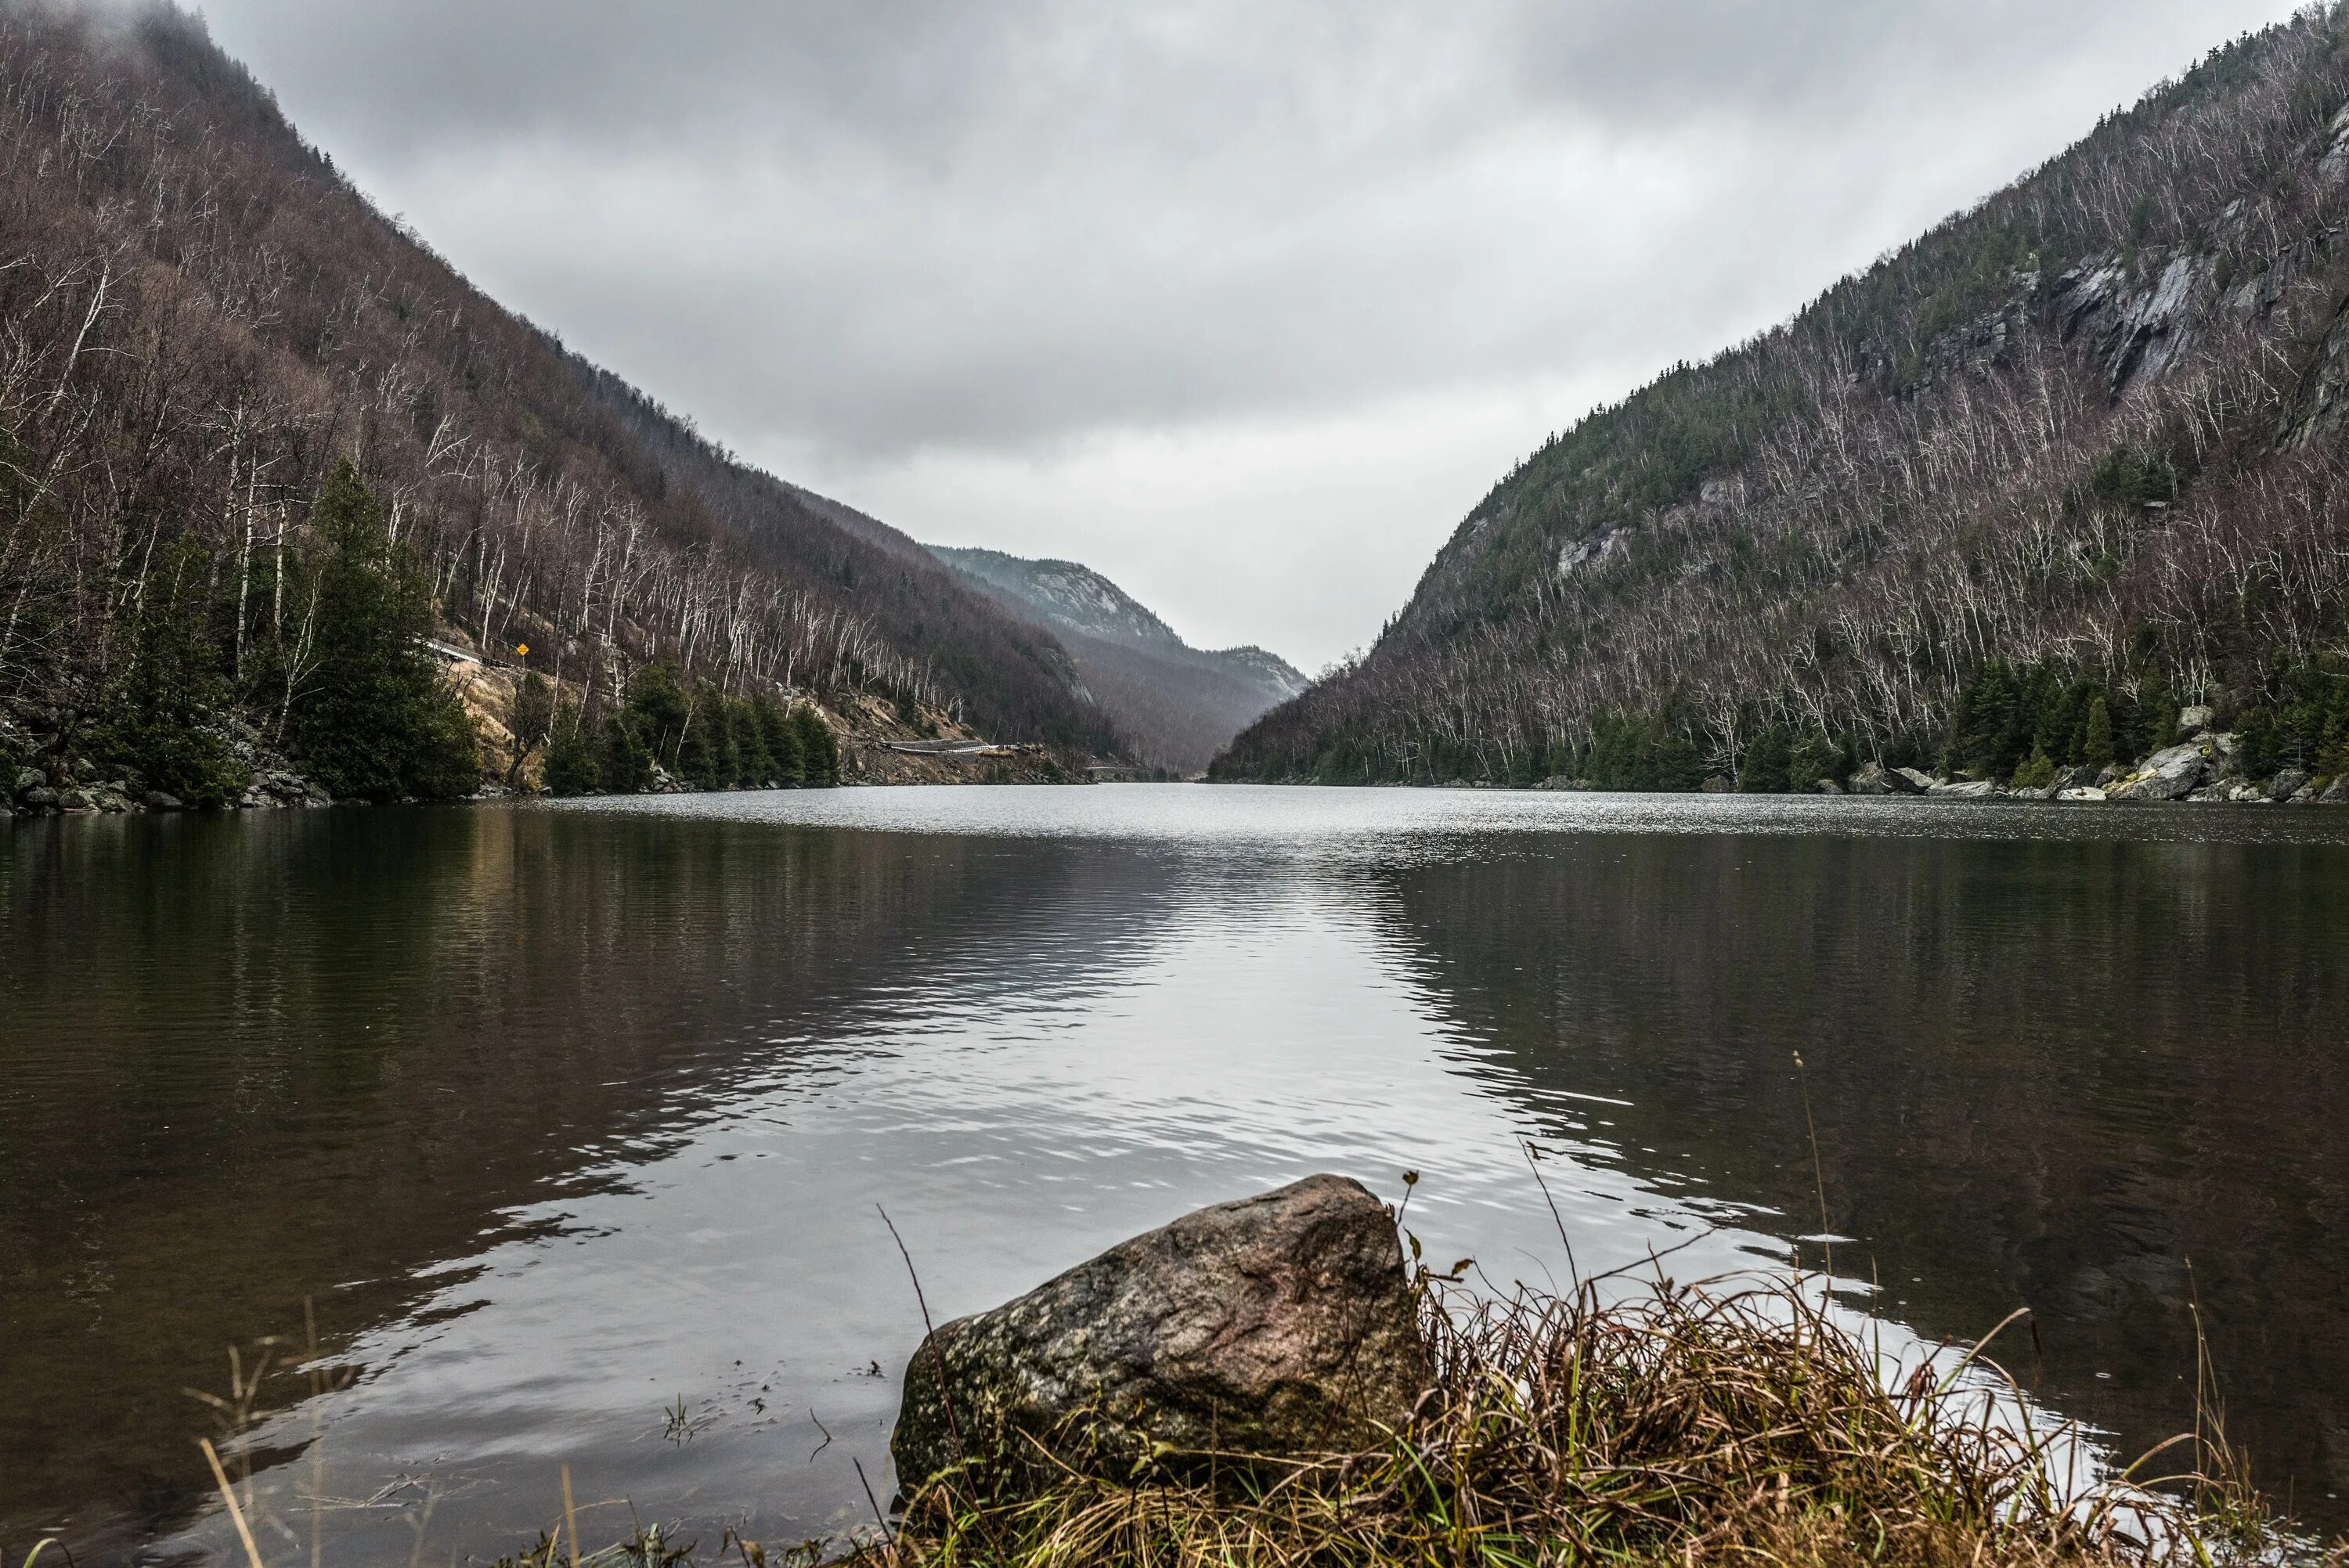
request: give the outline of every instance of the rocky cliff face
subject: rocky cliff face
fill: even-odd
[[[1184,642],[1155,614],[1102,575],[1076,562],[1055,560],[1028,560],[988,550],[930,546],[932,553],[970,579],[1010,597],[1061,627],[1099,638],[1146,648],[1184,649]]]
[[[1750,749],[1809,738],[1865,760],[1942,765],[1986,672],[1999,666],[2094,686],[2112,713],[2212,704],[2224,720],[2277,709],[2300,671],[2349,651],[2349,17],[2331,5],[2219,52],[2018,183],[1830,290],[1793,321],[1703,366],[1682,366],[1543,444],[1469,512],[1371,654],[1239,737],[1222,772],[1243,777],[1505,778],[1591,770],[1611,757],[1628,779],[1744,778]],[[2059,765],[2082,726],[2035,736]],[[2322,723],[2296,745],[2321,749]]]
[[[1247,672],[1257,686],[1285,701],[1301,694],[1311,684],[1306,676],[1285,660],[1263,648],[1249,645],[1220,651],[1213,655],[1236,670]]]

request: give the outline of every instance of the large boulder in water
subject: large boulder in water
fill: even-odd
[[[1426,1356],[1417,1323],[1418,1296],[1404,1266],[1392,1213],[1355,1181],[1322,1174],[1254,1198],[1212,1206],[1124,1243],[1003,1306],[941,1326],[913,1355],[892,1448],[900,1484],[908,1493],[966,1455],[1033,1471],[1045,1450],[1061,1462],[1118,1476],[1152,1453],[1179,1466],[1186,1455],[1278,1459],[1362,1449],[1404,1425],[1426,1379]]]

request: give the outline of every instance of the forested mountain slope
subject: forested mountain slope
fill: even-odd
[[[808,497],[739,462],[638,393],[482,295],[412,234],[374,210],[191,19],[160,3],[147,8],[0,5],[0,700],[44,746],[62,746],[98,711],[154,627],[160,573],[219,669],[233,709],[266,727],[299,708],[319,633],[317,498],[340,462],[357,465],[398,558],[414,562],[444,629],[552,676],[595,715],[638,668],[674,665],[687,689],[867,695],[957,717],[991,737],[1115,751],[1115,728],[1073,688],[1068,658],[1048,633],[1007,614],[883,524],[847,528]]]
[[[1573,777],[1618,787],[1687,787],[1715,773],[1759,789],[1799,787],[1871,759],[1936,764],[2002,779],[2017,768],[2136,755],[2168,739],[2180,704],[2208,702],[2241,727],[2257,766],[2349,773],[2349,20],[2333,5],[2219,51],[2026,178],[1830,290],[1791,322],[1701,366],[1682,366],[1543,444],[1471,511],[1367,656],[1251,727],[1217,765],[1221,776],[1331,779]]]
[[[1019,558],[994,551],[931,546],[932,553],[1012,613],[1050,631],[1069,652],[1087,692],[1132,740],[1138,757],[1156,766],[1185,773],[1200,771],[1242,727],[1277,704],[1298,695],[1309,683],[1280,657],[1254,645],[1215,651],[1192,648],[1160,618],[1104,576],[1077,562]]]

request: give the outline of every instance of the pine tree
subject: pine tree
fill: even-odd
[[[1787,771],[1787,784],[1796,793],[1816,792],[1821,783],[1840,777],[1845,770],[1842,751],[1819,731],[1812,730],[1799,738],[1792,747]]]
[[[2337,778],[2349,771],[2349,710],[2335,709],[2328,717],[2320,739],[2315,767],[2325,778]]]
[[[753,703],[747,699],[730,699],[726,705],[726,720],[735,758],[734,782],[740,787],[751,789],[771,788],[777,781],[777,769]]]
[[[640,739],[636,728],[619,715],[608,715],[604,723],[598,765],[601,787],[606,793],[626,794],[641,792],[652,784],[653,756]]]
[[[1793,759],[1789,735],[1785,725],[1775,725],[1764,727],[1747,746],[1739,777],[1739,789],[1745,792],[1785,793],[1788,789],[1789,769]]]
[[[803,781],[804,775],[802,747],[796,726],[781,705],[771,696],[761,692],[751,699],[752,713],[771,764],[771,779],[782,787],[796,787]]]
[[[2175,692],[2165,674],[2157,669],[2143,679],[2137,706],[2137,731],[2136,754],[2147,754],[2168,747],[2176,740],[2178,708]]]
[[[602,784],[602,772],[589,730],[575,708],[566,705],[552,722],[543,775],[545,789],[557,796],[575,796],[595,792]]]
[[[683,771],[682,755],[687,746],[691,709],[673,667],[657,661],[637,669],[627,681],[624,703],[625,720],[652,760],[676,774]]]
[[[812,704],[803,704],[793,710],[792,720],[802,760],[803,782],[810,787],[828,787],[839,783],[840,761],[837,741],[827,723]]]
[[[2100,769],[2115,760],[2114,729],[2107,698],[2100,694],[2094,698],[2089,707],[2082,749],[2084,763]]]
[[[1958,702],[1948,754],[1952,766],[1983,778],[2001,776],[2017,761],[2033,727],[2013,669],[2002,660],[1992,660],[1981,666],[1970,679]]]
[[[135,773],[148,788],[169,793],[189,805],[217,806],[239,795],[251,779],[212,725],[230,705],[231,694],[209,622],[207,553],[192,537],[183,536],[164,551],[144,582],[130,636],[129,656],[105,696],[97,750],[107,760]]]
[[[295,705],[295,738],[305,769],[332,794],[383,800],[403,798],[447,799],[471,793],[481,779],[478,743],[473,726],[434,656],[420,643],[435,625],[430,592],[410,553],[390,541],[377,501],[347,459],[339,465],[315,504],[312,522],[327,549],[319,579],[315,673]]]
[[[717,790],[732,782],[736,761],[725,720],[725,700],[711,683],[705,680],[697,685],[688,713],[675,770],[678,776],[702,790]]]

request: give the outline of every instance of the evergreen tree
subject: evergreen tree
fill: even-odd
[[[2108,450],[2090,469],[2090,487],[2096,499],[2129,509],[2142,508],[2150,502],[2174,501],[2179,490],[2176,471],[2158,456],[2149,457],[2123,447]]]
[[[2338,659],[2321,659],[2291,666],[2271,680],[2267,696],[2242,716],[2238,726],[2242,738],[2241,759],[2254,776],[2292,767],[2327,776],[2338,775],[2345,760],[2344,740],[2349,738],[2349,665]]]
[[[1747,746],[1739,775],[1739,789],[1745,792],[1784,793],[1787,791],[1792,753],[1791,740],[1785,725],[1771,725],[1761,730]]]
[[[1822,781],[1839,779],[1846,770],[1842,751],[1822,733],[1815,729],[1801,736],[1792,747],[1787,772],[1787,783],[1794,791],[1800,793],[1815,792]]]
[[[761,692],[751,698],[752,713],[771,765],[771,779],[782,787],[797,787],[804,779],[802,755],[798,730],[786,710],[771,695]]]
[[[674,772],[698,789],[715,791],[732,782],[736,764],[725,719],[725,700],[711,683],[699,682],[689,703]]]
[[[2093,705],[2102,694],[2095,682],[2077,676],[2064,685],[2042,714],[2033,737],[2033,747],[2059,763],[2075,763],[2085,758],[2088,715]]]
[[[576,709],[566,705],[552,723],[543,769],[543,782],[547,791],[559,796],[574,796],[595,792],[602,784],[602,770],[588,727],[583,722]]]
[[[2105,696],[2100,694],[2094,697],[2089,706],[2080,755],[2085,764],[2100,769],[2115,760],[2114,730],[2109,706]]]
[[[754,703],[749,699],[730,699],[726,706],[727,724],[735,759],[734,782],[740,787],[751,789],[771,788],[777,781],[777,767],[769,749]]]
[[[2335,711],[2329,716],[2321,736],[2315,760],[2316,769],[2326,778],[2337,778],[2349,772],[2349,711]]]
[[[1682,726],[1668,724],[1650,752],[1649,788],[1670,790],[1694,790],[1705,778],[1703,765],[1693,738]]]
[[[802,704],[794,709],[792,717],[802,761],[803,782],[810,787],[828,787],[839,783],[840,761],[837,741],[827,722],[812,704]]]
[[[640,793],[652,784],[653,756],[639,738],[636,728],[621,715],[607,715],[603,726],[598,767],[602,789],[610,794]]]
[[[402,798],[445,799],[469,794],[478,787],[481,770],[476,732],[436,659],[420,643],[435,625],[430,593],[410,553],[390,541],[377,501],[347,459],[322,490],[311,520],[327,552],[319,576],[314,674],[295,705],[295,737],[305,768],[331,794],[384,800]]]
[[[207,553],[192,537],[184,535],[163,552],[143,585],[124,666],[105,695],[96,750],[108,761],[135,773],[150,789],[162,790],[191,805],[217,806],[239,795],[251,779],[212,725],[230,705],[231,694],[209,622]]]
[[[2002,660],[1991,660],[1974,672],[1958,699],[1947,754],[1948,762],[1955,769],[1981,777],[2002,777],[2019,759],[2024,739],[2034,727],[2013,668]]]
[[[2133,756],[2142,756],[2170,746],[2176,741],[2178,707],[2174,689],[2166,676],[2157,668],[2143,679],[2136,707]]]
[[[672,665],[657,662],[637,669],[627,681],[624,701],[624,717],[638,744],[650,757],[674,774],[682,772],[682,753],[687,744],[691,708]]]

